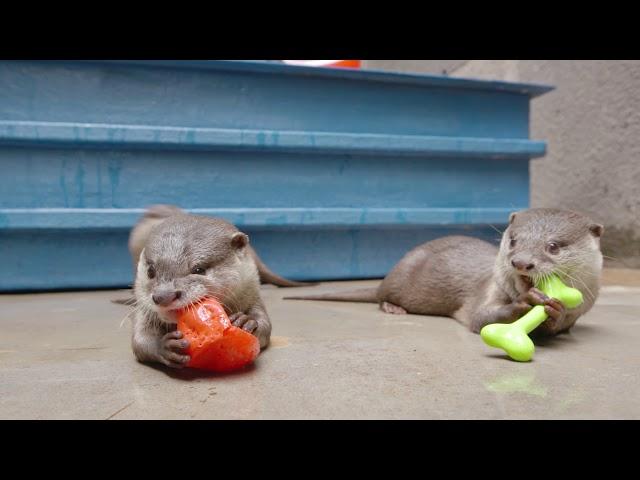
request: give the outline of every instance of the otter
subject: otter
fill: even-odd
[[[454,318],[477,334],[487,323],[511,323],[537,305],[544,305],[549,318],[534,331],[538,335],[553,335],[568,331],[580,317],[591,309],[599,292],[602,258],[599,242],[605,228],[575,211],[546,208],[535,208],[512,213],[502,237],[499,248],[485,241],[473,237],[449,236],[427,242],[409,251],[388,274],[378,287],[341,293],[283,297],[292,300],[327,300],[378,303],[381,310],[393,314],[415,314],[448,316]],[[557,299],[549,298],[534,286],[538,280],[552,273],[557,275],[567,284],[583,292],[585,303],[574,309],[566,309]]]
[[[183,367],[190,359],[184,352],[188,345],[181,332],[177,331],[176,311],[194,304],[205,296],[213,296],[223,305],[233,325],[251,333],[257,337],[263,350],[268,346],[271,332],[271,323],[260,295],[260,269],[256,263],[257,257],[249,245],[249,237],[230,223],[222,219],[187,214],[171,206],[151,209],[131,235],[132,253],[136,267],[134,290],[135,303],[133,322],[132,347],[136,358],[142,362],[155,362],[176,368]]]

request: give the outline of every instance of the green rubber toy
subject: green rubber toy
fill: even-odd
[[[548,318],[543,305],[537,305],[521,318],[510,324],[503,324],[499,323],[487,325],[481,330],[480,334],[485,343],[493,347],[502,349],[514,360],[522,362],[530,361],[533,356],[535,349],[534,345],[528,334]],[[580,305],[583,301],[582,293],[578,290],[567,286],[555,275],[551,275],[537,284],[536,287],[548,296],[557,299],[567,308],[574,308]]]

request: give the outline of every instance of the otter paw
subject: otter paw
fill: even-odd
[[[519,296],[516,300],[518,302],[522,302],[526,303],[531,306],[542,305],[550,298],[537,288],[530,288],[529,290]]]
[[[510,306],[510,311],[507,316],[508,321],[514,321],[518,319],[527,313],[533,308],[531,304],[526,301],[522,300],[515,300]]]
[[[548,335],[554,335],[566,329],[565,322],[566,314],[566,310],[562,303],[557,300],[549,297],[544,303],[545,311],[549,317],[538,327],[541,333]]]
[[[271,329],[269,325],[265,325],[263,326],[250,316],[242,312],[238,312],[230,316],[229,319],[233,326],[240,328],[257,337],[260,343],[260,347],[263,348],[269,344]]]
[[[183,338],[182,332],[176,330],[168,333],[161,338],[158,353],[159,361],[165,365],[174,368],[183,368],[190,360],[190,356],[184,354],[184,350],[189,347],[189,342]]]
[[[258,324],[258,327],[251,333],[258,338],[261,350],[263,349],[268,345],[270,341],[271,331],[271,326],[267,324]]]
[[[380,303],[380,308],[383,312],[393,314],[407,314],[407,311],[402,307],[385,301],[385,302]]]
[[[229,319],[232,325],[236,327],[240,328],[250,333],[254,333],[258,327],[257,321],[253,319],[248,315],[242,312],[238,312],[230,316]]]
[[[474,320],[469,324],[469,329],[472,333],[479,334],[483,327],[487,325],[487,323]]]

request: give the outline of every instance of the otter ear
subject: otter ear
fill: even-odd
[[[236,232],[231,238],[231,244],[234,248],[239,249],[240,249],[246,246],[249,242],[249,237],[245,234],[241,232]]]
[[[512,224],[516,216],[517,212],[512,212],[509,217],[509,224]]]
[[[589,226],[589,229],[592,235],[596,237],[601,237],[604,232],[604,228],[603,225],[597,224],[593,224]]]

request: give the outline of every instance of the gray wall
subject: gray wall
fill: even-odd
[[[463,61],[424,61],[414,60],[379,61],[365,61],[364,67],[409,72],[438,73],[448,69],[451,76],[540,83],[554,85],[556,90],[533,100],[531,114],[531,137],[549,142],[547,156],[531,162],[531,205],[535,207],[563,207],[582,211],[605,225],[606,230],[602,240],[603,253],[615,258],[606,262],[613,266],[640,267],[640,61],[479,60]]]
[[[391,71],[407,73],[440,74],[446,73],[448,74],[467,61],[465,60],[363,60],[362,63],[363,68],[370,69]]]

